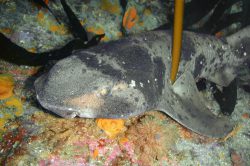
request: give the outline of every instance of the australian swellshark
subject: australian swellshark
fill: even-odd
[[[170,81],[171,55],[171,32],[167,31],[156,31],[146,32],[107,43],[103,43],[89,49],[83,50],[76,50],[68,57],[57,62],[48,73],[44,74],[35,81],[35,87],[38,100],[43,107],[65,118],[81,117],[92,118],[126,118],[141,114],[146,111],[153,110],[158,110],[164,112],[178,122],[196,132],[209,137],[223,137],[232,130],[233,124],[225,117],[216,117],[208,108],[204,98],[198,90],[196,86],[196,81],[203,78],[215,83],[220,86],[228,86],[237,75],[237,71],[238,67],[248,60],[250,52],[249,46],[250,42],[250,26],[237,33],[236,35],[223,40],[211,36],[189,32],[183,32],[183,44],[180,66],[176,82],[172,85]],[[242,41],[246,43],[239,43]]]

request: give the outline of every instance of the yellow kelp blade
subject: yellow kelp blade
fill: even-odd
[[[176,77],[178,70],[180,58],[181,53],[182,35],[183,20],[184,6],[184,0],[175,0],[174,18],[174,31],[172,49],[172,61],[171,70],[171,74],[170,79],[171,77],[171,82],[174,83],[176,79]]]

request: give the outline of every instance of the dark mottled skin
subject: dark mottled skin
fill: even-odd
[[[94,55],[90,54],[86,56],[80,56],[81,61],[85,63],[88,68],[94,69],[98,68],[99,71],[106,75],[108,75],[118,80],[122,80],[129,84],[133,80],[141,85],[138,86],[138,88],[144,95],[149,106],[154,107],[158,100],[164,87],[165,66],[161,57],[156,57],[152,59],[148,51],[144,49],[139,47],[132,46],[128,49],[126,48],[122,50],[120,54],[111,54],[111,58],[115,58],[116,62],[121,68],[125,69],[124,73],[120,70],[114,69],[110,64],[106,64],[105,61],[98,62],[98,58],[104,56],[104,54],[99,54],[98,57]],[[103,49],[103,46],[96,46],[95,52]],[[111,49],[113,51],[118,51],[119,49],[117,46],[116,49],[117,50]],[[154,80],[157,79],[157,81]]]
[[[198,56],[195,60],[195,65],[194,76],[197,77],[201,74],[202,69],[202,67],[203,69],[206,64],[206,60],[205,56],[201,54],[201,55]]]
[[[182,47],[182,51],[183,53],[181,58],[186,61],[187,61],[191,60],[191,56],[190,55],[195,53],[195,43],[193,43],[193,40],[189,37],[190,36],[184,33],[183,36]]]
[[[112,66],[105,64],[100,63],[99,65],[98,58],[94,55],[90,55],[86,56],[83,56],[79,58],[86,64],[86,66],[92,69],[94,69],[98,68],[98,70],[102,72],[104,74],[114,77],[118,79],[122,79],[123,76],[121,71],[119,70],[115,70],[117,69],[112,68]]]

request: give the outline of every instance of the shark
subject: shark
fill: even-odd
[[[249,62],[250,46],[250,25],[242,30],[227,38],[219,39],[213,36],[186,31],[183,32],[183,42],[180,65],[175,83],[172,85],[170,81],[172,37],[171,31],[161,30],[146,32],[122,38],[118,40],[100,44],[91,48],[75,50],[67,57],[57,62],[50,70],[39,77],[34,83],[37,99],[42,107],[64,118],[72,118],[76,117],[89,118],[128,118],[132,116],[136,116],[150,110],[157,110],[162,112],[169,116],[179,123],[195,132],[209,137],[218,138],[226,136],[233,128],[234,124],[228,116],[216,116],[210,109],[207,103],[206,99],[198,89],[196,83],[201,79],[205,79],[221,87],[227,87],[237,76],[239,67]]]

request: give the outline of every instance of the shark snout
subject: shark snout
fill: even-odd
[[[94,118],[124,118],[139,114],[145,111],[147,107],[143,93],[139,90],[132,86],[124,80],[120,80],[104,73],[96,66],[95,68],[87,66],[79,62],[79,58],[73,58],[71,59],[65,59],[64,62],[58,63],[52,69],[49,73],[43,75],[35,81],[35,86],[38,100],[44,108],[53,112],[60,116],[67,118],[79,117]],[[73,61],[75,65],[71,65]]]

